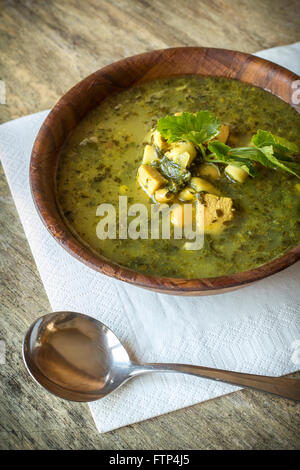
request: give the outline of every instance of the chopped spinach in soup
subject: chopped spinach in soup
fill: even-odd
[[[206,77],[186,76],[185,77],[157,80],[125,91],[106,100],[80,123],[67,141],[60,155],[57,177],[57,198],[62,213],[74,234],[96,252],[120,264],[141,272],[154,275],[188,278],[212,277],[244,271],[261,265],[281,255],[300,242],[300,181],[293,173],[300,160],[297,145],[300,149],[300,116],[294,109],[276,97],[258,88],[231,79]],[[205,227],[204,246],[199,250],[187,250],[185,239],[99,239],[95,231],[100,218],[96,213],[97,206],[104,202],[114,204],[118,216],[119,196],[127,196],[128,204],[141,203],[149,206],[155,202],[182,203],[199,198],[206,206],[208,215],[214,214]],[[172,137],[171,130],[175,135],[182,118],[191,122],[208,118],[212,120],[207,129],[217,129],[203,145],[193,141],[195,132],[188,138]],[[292,157],[276,155],[277,141],[272,142],[272,134],[285,139],[278,144],[279,149],[290,143],[293,153]],[[176,225],[179,216],[171,213],[172,224]],[[264,140],[266,145],[260,144]]]

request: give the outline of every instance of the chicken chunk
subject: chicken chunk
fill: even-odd
[[[164,155],[170,160],[171,160],[182,168],[185,169],[190,165],[191,159],[190,154],[187,152],[185,152],[180,154],[168,152]]]
[[[209,182],[202,178],[196,177],[192,177],[190,181],[190,186],[197,192],[203,192],[212,193],[217,195],[221,192],[213,185]]]
[[[162,136],[158,130],[154,130],[152,133],[152,139],[151,139],[153,144],[158,150],[165,151],[168,149],[168,144],[167,142]]]
[[[217,234],[222,232],[233,218],[234,214],[233,202],[231,198],[227,197],[221,197],[208,193],[203,195],[203,205],[198,205],[196,212],[196,223],[199,229],[203,228],[203,220],[204,222],[204,232],[211,234]]]
[[[146,164],[142,164],[139,168],[138,173],[138,182],[147,193],[151,196],[155,193],[156,190],[167,184],[167,180],[154,168]]]
[[[170,192],[169,191],[167,187],[165,187],[155,191],[155,192],[154,196],[156,201],[160,203],[166,203],[172,201],[174,198],[174,194]]]
[[[170,150],[166,154],[167,158],[171,159],[176,163],[180,165],[181,167],[186,168],[191,164],[195,157],[197,153],[195,147],[192,143],[188,142],[177,142],[170,145]]]
[[[227,144],[226,143],[228,139],[230,130],[228,125],[222,124],[221,124],[220,128],[220,132],[216,139],[225,144]]]
[[[216,164],[212,163],[202,163],[199,168],[198,173],[201,176],[207,177],[211,179],[216,179],[220,178],[221,174],[219,168]]]
[[[244,183],[248,176],[248,173],[243,169],[239,167],[231,165],[227,165],[225,169],[225,172],[230,178],[239,183]]]
[[[144,164],[150,164],[154,161],[158,160],[158,158],[154,148],[150,145],[147,144],[144,149],[143,157],[142,162]]]

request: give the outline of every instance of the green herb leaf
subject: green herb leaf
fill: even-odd
[[[264,156],[263,158],[260,154],[260,158],[255,161],[260,161],[263,165],[274,169],[278,168],[300,178],[300,164],[294,161],[293,160],[292,155],[298,152],[298,146],[284,138],[274,135],[270,132],[262,130],[258,130],[256,134],[252,138],[252,142],[257,148],[263,152]]]
[[[272,145],[270,146],[263,147],[259,149],[257,149],[263,152],[265,159],[263,160],[264,162],[264,166],[268,166],[274,169],[276,169],[277,168],[290,173],[296,176],[300,179],[300,164],[296,162],[283,161],[278,159],[274,154],[274,149]]]
[[[252,137],[252,147],[231,148],[221,142],[217,141],[209,142],[220,133],[220,122],[217,117],[208,111],[201,111],[195,114],[184,111],[180,116],[166,116],[158,120],[157,129],[168,142],[185,141],[191,142],[200,149],[204,160],[219,163],[235,165],[247,171],[249,175],[254,176],[258,173],[255,165],[255,161],[263,165],[263,166],[282,170],[290,173],[300,178],[300,163],[293,161],[293,155],[298,152],[298,146],[284,138],[274,135],[270,132],[262,130],[258,130],[256,134]],[[171,175],[172,171],[176,173],[178,169],[172,169],[169,161],[161,163],[161,172],[170,179],[175,179]],[[207,155],[202,144],[208,142],[208,148],[211,154]],[[183,185],[182,180],[178,185]],[[170,172],[170,176],[166,175]]]
[[[274,135],[270,132],[262,130],[258,130],[256,134],[252,138],[251,142],[257,147],[260,148],[268,146],[273,146],[274,153],[284,154],[289,155],[297,153],[298,149],[297,145],[291,142],[284,138]]]
[[[195,145],[199,147],[202,143],[207,142],[218,135],[220,131],[220,123],[219,119],[208,111],[200,111],[195,114],[187,112],[183,112],[180,116],[166,116],[158,120],[157,127],[158,130],[161,134],[168,142],[185,141],[191,142]]]
[[[217,163],[230,164],[241,168],[245,170],[250,176],[254,177],[257,173],[254,163],[251,158],[247,158],[247,153],[243,153],[242,151],[240,155],[232,155],[231,152],[240,149],[232,149],[228,146],[223,143],[218,141],[215,141],[208,144],[208,148],[213,154],[207,155],[203,158],[207,161]]]
[[[175,161],[170,160],[165,156],[163,156],[160,161],[161,162],[156,162],[156,166],[162,175],[167,178],[169,182],[168,187],[170,192],[176,193],[182,188],[186,185],[191,178],[191,173],[174,162]]]
[[[231,164],[242,168],[252,176],[257,175],[257,170],[254,165],[254,162],[258,162],[264,166],[274,169],[279,169],[290,173],[300,178],[300,164],[294,161],[289,161],[278,159],[274,154],[274,149],[273,145],[270,145],[259,148],[255,147],[249,147],[231,148],[226,145],[216,141],[208,144],[208,148],[213,154],[212,156],[208,156],[210,161],[214,161],[217,163]],[[205,157],[206,161],[207,157]]]

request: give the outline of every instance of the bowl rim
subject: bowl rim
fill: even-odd
[[[192,52],[206,54],[222,53],[240,58],[246,61],[255,59],[256,64],[264,64],[280,74],[287,80],[299,80],[300,77],[287,69],[264,59],[242,52],[226,49],[202,47],[175,47],[150,51],[121,59],[106,66],[89,75],[69,89],[58,101],[47,116],[40,129],[34,143],[31,156],[29,172],[30,188],[35,207],[43,223],[49,232],[55,239],[68,253],[94,270],[114,278],[148,289],[164,293],[184,295],[211,294],[235,289],[265,278],[290,266],[300,259],[300,244],[294,247],[284,254],[256,268],[234,274],[225,275],[216,277],[191,279],[166,277],[150,275],[139,272],[118,264],[96,253],[84,243],[75,237],[73,233],[63,219],[57,206],[57,214],[53,217],[44,193],[45,179],[39,170],[39,163],[43,150],[43,140],[48,133],[50,125],[59,115],[61,107],[68,105],[71,98],[77,90],[90,84],[93,79],[97,80],[111,71],[112,67],[124,68],[128,62],[134,59],[143,62],[152,55],[157,53],[159,57],[166,53],[175,54],[179,51],[188,53]],[[203,76],[215,76],[217,75],[204,73]],[[120,92],[134,85],[133,84],[120,90]],[[240,78],[227,76],[227,78],[239,79]],[[253,81],[241,80],[251,84]],[[262,88],[269,92],[268,88]],[[191,71],[190,75],[196,74]]]

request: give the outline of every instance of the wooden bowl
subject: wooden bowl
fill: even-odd
[[[228,50],[209,48],[186,47],[153,51],[124,59],[103,68],[89,76],[76,85],[61,98],[47,117],[38,134],[32,152],[30,168],[30,181],[33,198],[37,209],[44,223],[52,235],[69,253],[94,270],[123,281],[158,292],[180,295],[204,295],[221,293],[235,289],[271,275],[295,263],[300,257],[300,244],[284,255],[258,268],[232,275],[210,278],[192,280],[151,276],[136,272],[97,255],[74,237],[64,222],[57,207],[55,192],[55,182],[57,163],[59,152],[67,137],[85,115],[98,105],[108,96],[122,91],[133,85],[150,81],[154,79],[187,74],[222,76],[240,80],[262,88],[270,92],[292,105],[292,82],[300,79],[297,75],[275,64],[248,54]],[[293,106],[300,114],[300,104]]]

